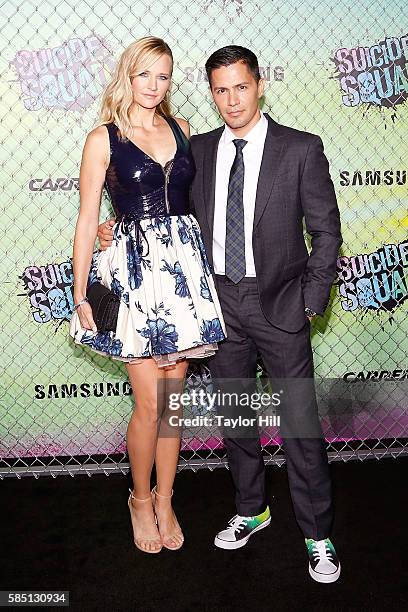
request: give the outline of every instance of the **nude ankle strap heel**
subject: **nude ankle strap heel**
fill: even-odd
[[[164,498],[171,498],[173,495],[174,491],[173,488],[170,495],[163,495],[158,493],[157,490],[157,485],[155,485],[152,490],[151,493],[151,494],[155,494],[153,495]]]
[[[130,496],[129,494],[128,503],[133,531],[135,533],[136,522],[132,512],[133,509],[131,501],[133,499],[140,502],[145,502],[150,501],[152,504],[152,496],[143,499],[137,498],[133,495],[133,491],[129,488]],[[143,552],[151,554],[157,553],[161,551],[163,546],[155,550],[148,550],[144,548],[138,544],[134,536],[134,543],[137,548]],[[156,538],[138,538],[142,541],[147,542],[159,542],[159,540],[162,545],[161,538],[154,537]],[[155,515],[155,521],[157,526],[157,518]]]
[[[179,525],[176,517],[175,517],[177,525],[178,525],[178,529],[171,534],[167,535],[165,539],[170,539],[176,535],[182,538],[181,543],[177,546],[168,546],[163,540],[163,547],[169,550],[176,550],[180,549],[184,542],[184,536]],[[155,509],[155,498],[157,497],[165,499],[171,499],[174,491],[173,488],[170,495],[162,495],[157,492],[157,485],[155,485],[151,491],[151,496],[154,509]],[[174,515],[174,510],[173,513]],[[157,516],[156,519],[157,521]]]
[[[133,499],[137,501],[144,502],[152,499],[150,498],[152,497],[148,497],[143,499],[137,498],[133,495],[133,491],[129,488],[130,495],[128,500]]]
[[[133,499],[140,502],[145,502],[150,500],[154,506],[152,495],[150,495],[150,497],[142,499],[138,498],[137,498],[133,495],[133,491],[129,488],[130,495],[129,498],[128,502],[130,505],[130,499]],[[157,518],[155,514],[155,520],[157,526]],[[154,511],[154,508],[153,509]]]

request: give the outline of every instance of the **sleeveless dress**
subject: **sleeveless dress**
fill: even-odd
[[[111,199],[116,216],[112,244],[106,251],[94,251],[88,279],[88,286],[97,279],[121,298],[116,332],[99,333],[82,328],[77,311],[73,311],[68,332],[76,343],[87,347],[96,352],[124,362],[137,363],[146,357],[153,357],[160,368],[184,358],[204,358],[214,354],[218,343],[226,338],[225,325],[198,223],[195,217],[189,213],[189,190],[196,171],[188,140],[175,120],[167,117],[177,144],[175,157],[162,166],[129,140],[119,140],[117,127],[113,123],[105,124],[109,134],[110,146],[110,162],[106,172],[105,187]]]

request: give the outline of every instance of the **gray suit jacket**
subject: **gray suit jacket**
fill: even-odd
[[[261,305],[264,315],[272,325],[289,332],[296,332],[305,325],[305,305],[322,315],[329,301],[330,289],[335,277],[338,252],[342,242],[339,213],[333,184],[329,172],[329,167],[320,137],[281,125],[266,115],[269,123],[257,188],[252,239],[256,273]],[[197,169],[191,192],[191,211],[199,222],[210,265],[213,267],[213,227],[215,196],[215,181],[217,146],[224,128],[222,127],[207,133],[191,137],[191,146]],[[308,233],[311,237],[311,252],[309,257],[303,234],[303,218]]]

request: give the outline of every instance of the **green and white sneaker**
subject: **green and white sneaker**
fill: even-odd
[[[228,521],[228,527],[217,534],[215,538],[214,543],[217,547],[230,550],[231,549],[237,549],[245,545],[253,534],[269,525],[271,521],[269,506],[267,506],[264,512],[256,516],[247,516],[247,517],[236,515]]]
[[[306,545],[309,557],[309,575],[316,581],[322,583],[331,583],[336,581],[340,575],[341,567],[334,547],[329,538],[317,541],[310,538],[305,538]]]

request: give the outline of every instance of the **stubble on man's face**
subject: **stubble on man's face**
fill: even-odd
[[[262,78],[258,84],[245,63],[240,61],[225,67],[221,67],[213,70],[211,74],[211,82],[210,86],[212,95],[219,112],[225,122],[228,126],[238,137],[242,137],[252,129],[259,119],[259,98],[263,95],[264,87],[264,82]]]

